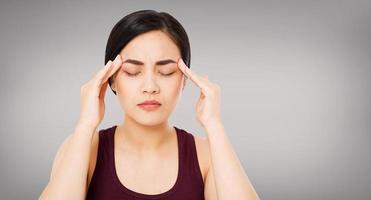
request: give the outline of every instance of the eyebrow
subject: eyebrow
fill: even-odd
[[[177,62],[171,59],[164,59],[166,60],[161,60],[156,62],[155,64],[158,65],[165,65],[171,63],[177,63]],[[128,59],[123,62],[124,63],[130,63],[136,65],[144,65],[144,63],[140,61],[132,59]]]

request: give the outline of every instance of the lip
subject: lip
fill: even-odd
[[[137,105],[139,106],[139,107],[145,110],[150,111],[156,110],[157,108],[161,106],[161,105],[158,101],[154,100],[148,100],[143,102]]]
[[[137,105],[161,105],[158,101],[154,100],[147,100],[143,102]]]
[[[142,104],[137,106],[139,106],[139,107],[147,111],[151,111],[155,110],[161,106],[160,104]]]

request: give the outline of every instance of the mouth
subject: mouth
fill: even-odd
[[[161,106],[161,103],[157,102],[159,101],[153,100],[148,100],[143,102],[137,105],[139,106],[139,107],[147,111],[151,111],[155,110]]]
[[[157,109],[162,105],[160,104],[155,104],[157,103],[153,104],[148,104],[149,103],[145,104],[138,104],[139,107],[147,111],[153,111]]]

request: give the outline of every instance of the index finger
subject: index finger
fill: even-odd
[[[201,88],[204,88],[205,85],[204,84],[200,79],[198,75],[191,70],[185,65],[184,61],[180,58],[179,62],[178,60],[178,65],[182,72],[188,77],[198,86]]]
[[[113,75],[119,70],[122,65],[122,59],[120,54],[118,54],[117,57],[112,64],[113,65],[108,71],[105,75],[103,79],[103,82],[105,82]]]
[[[96,76],[97,83],[100,85],[105,83],[112,74],[117,71],[117,69],[121,66],[121,62],[120,55],[117,55],[114,61],[113,62],[110,60],[103,69],[102,68]]]

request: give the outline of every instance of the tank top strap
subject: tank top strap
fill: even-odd
[[[115,126],[113,126],[99,131],[99,138],[98,153],[97,157],[101,163],[97,163],[98,165],[102,163],[110,164],[113,160],[112,159],[113,149],[111,148],[113,145],[114,140],[113,139],[115,128]]]
[[[199,193],[203,193],[204,185],[204,184],[200,167],[198,160],[198,158],[194,135],[184,129],[178,128],[176,127],[178,130],[180,137],[180,145],[183,153],[182,157],[183,163],[184,172],[183,177],[183,183],[184,185],[188,185],[189,188],[192,184],[192,186],[194,190],[199,190]]]
[[[111,161],[112,163],[111,148],[112,142],[111,138],[114,132],[115,125],[109,128],[101,129],[98,133],[99,138],[97,156],[95,168],[92,177],[86,196],[85,200],[95,200],[112,199],[111,194],[115,194],[115,193],[119,192],[114,186],[114,182],[112,181],[111,170]]]

